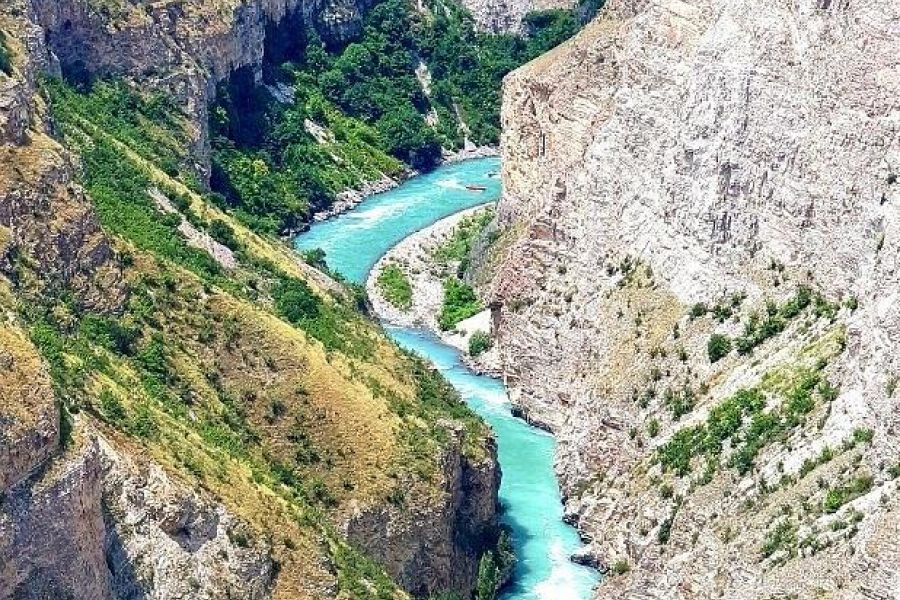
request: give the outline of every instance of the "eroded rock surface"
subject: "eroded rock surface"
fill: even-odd
[[[420,487],[410,491],[410,502],[383,505],[355,511],[348,517],[345,527],[346,537],[384,565],[403,587],[416,597],[427,597],[442,592],[454,592],[464,597],[476,587],[480,552],[492,543],[497,533],[497,510],[496,497],[500,482],[500,472],[497,464],[495,447],[490,447],[490,455],[479,461],[467,457],[461,449],[462,431],[453,432],[454,423],[445,424],[456,437],[440,460],[442,472],[438,474],[440,494],[435,495]]]
[[[557,9],[572,9],[577,3],[571,0],[463,0],[462,4],[471,12],[479,30],[495,33],[522,33],[524,25],[523,20],[527,13],[534,11]]]
[[[551,426],[560,436],[558,466],[569,511],[591,542],[592,556],[623,575],[607,578],[597,597],[687,598],[830,597],[895,597],[899,582],[894,545],[884,537],[900,525],[893,466],[898,463],[896,379],[900,330],[897,241],[900,218],[900,6],[883,0],[778,2],[764,7],[744,0],[611,2],[577,38],[508,76],[504,86],[503,197],[498,210],[503,235],[495,250],[504,258],[487,288],[500,308],[499,345],[513,397],[532,420]],[[766,430],[754,455],[744,451],[753,436],[746,414],[740,429],[719,448],[695,451],[686,474],[658,460],[690,431],[742,388],[762,390],[766,413],[784,415],[799,376],[811,370],[818,385],[802,418]],[[759,343],[711,363],[707,346],[713,332],[742,343],[760,331],[759,323],[773,324]],[[797,315],[777,322],[800,288],[822,296]],[[698,301],[716,310],[689,316]],[[750,469],[736,466],[750,455]]]

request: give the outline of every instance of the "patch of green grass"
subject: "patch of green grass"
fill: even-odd
[[[453,329],[459,322],[479,313],[483,309],[472,288],[454,277],[449,277],[444,280],[444,297],[441,311],[438,317],[438,324],[443,331]]]
[[[403,311],[408,311],[412,305],[412,286],[406,274],[397,264],[392,263],[385,266],[379,274],[376,280],[376,284],[385,299],[393,306]]]
[[[341,542],[333,542],[330,553],[337,573],[337,581],[340,592],[350,598],[362,600],[393,600],[396,596],[396,588],[393,582],[383,569],[365,555],[348,544]]]
[[[460,262],[466,260],[471,250],[472,245],[476,239],[493,218],[493,210],[488,208],[474,213],[465,217],[457,224],[449,238],[443,243],[434,249],[433,254],[435,260],[442,264],[453,262]]]

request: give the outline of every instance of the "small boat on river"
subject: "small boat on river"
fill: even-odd
[[[470,184],[465,186],[467,190],[481,192],[486,190],[486,186]]]

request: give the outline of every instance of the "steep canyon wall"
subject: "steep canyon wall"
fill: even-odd
[[[896,385],[900,331],[897,249],[900,213],[900,6],[880,0],[753,3],[742,0],[612,1],[578,37],[508,76],[504,91],[503,184],[498,223],[505,232],[495,251],[502,259],[485,291],[499,303],[499,343],[514,398],[528,417],[553,429],[561,437],[557,465],[571,512],[600,562],[627,574],[607,578],[598,597],[685,598],[753,598],[792,593],[802,597],[896,597],[896,546],[886,538],[900,526],[896,486],[889,468],[899,460]],[[784,414],[779,395],[793,375],[808,368],[814,354],[818,378],[839,390],[833,400],[818,398],[808,417],[792,420],[754,448],[752,469],[734,468],[753,435],[748,421],[716,452],[696,450],[688,473],[673,473],[660,458],[740,388],[763,390],[766,413]],[[821,294],[811,313],[779,310],[800,289]],[[727,336],[742,348],[711,362],[707,348],[713,333]],[[847,491],[835,482],[868,478],[836,508],[827,495]],[[851,445],[853,434],[869,442]]]

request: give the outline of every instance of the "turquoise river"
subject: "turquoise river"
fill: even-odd
[[[496,379],[475,374],[463,365],[456,350],[442,343],[428,332],[386,326],[386,331],[401,345],[428,358],[458,390],[466,402],[491,425],[496,435],[502,474],[500,493],[504,522],[511,530],[518,561],[512,580],[501,596],[502,600],[586,600],[597,581],[597,572],[568,560],[580,543],[576,531],[564,523],[559,488],[552,468],[555,444],[553,437],[512,416],[504,385]],[[477,159],[444,166],[431,173],[413,178],[394,190],[369,198],[354,210],[313,226],[310,231],[296,238],[296,247],[301,250],[319,248],[324,249],[328,265],[352,281],[363,282],[378,259],[403,238],[457,211],[498,198],[500,191],[498,159]],[[485,192],[473,192],[464,188],[468,183],[486,186]]]

